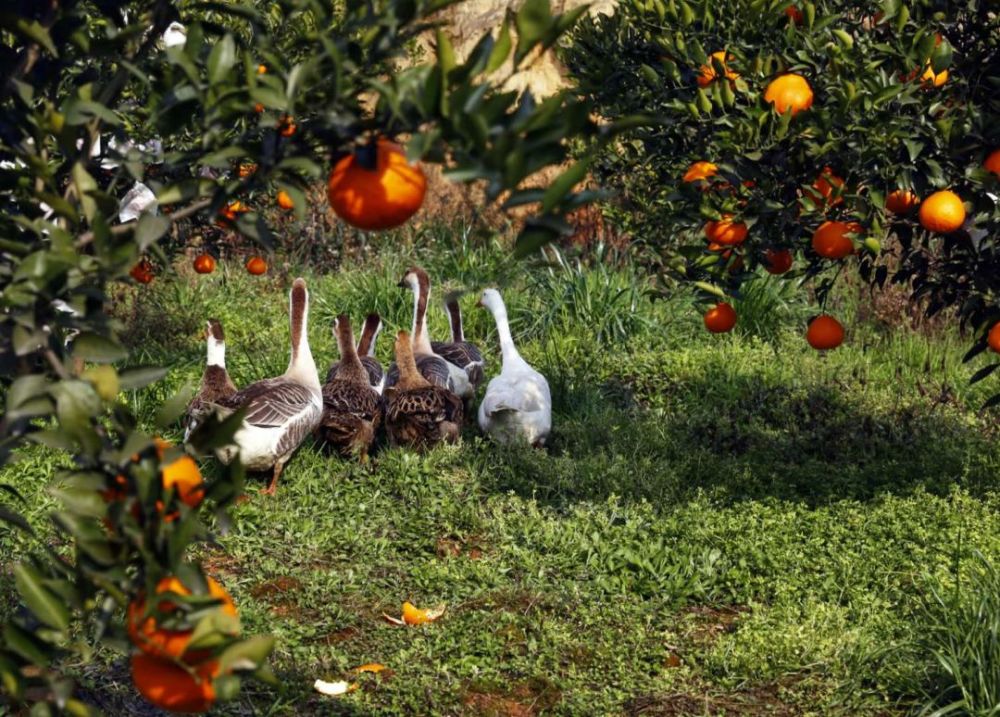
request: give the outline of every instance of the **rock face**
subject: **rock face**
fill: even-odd
[[[441,17],[449,23],[447,31],[459,57],[464,58],[485,32],[496,32],[508,11],[517,11],[525,0],[465,0],[442,11]],[[512,76],[506,85],[511,89],[521,90],[529,87],[536,96],[547,96],[565,86],[564,69],[553,54],[549,52],[529,63],[530,68]],[[550,0],[553,14],[567,12],[585,4],[590,4],[590,12],[610,14],[618,0]]]

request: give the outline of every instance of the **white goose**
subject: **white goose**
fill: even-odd
[[[290,295],[291,355],[287,370],[282,376],[258,381],[215,403],[217,413],[221,419],[240,409],[246,410],[242,426],[236,432],[233,445],[219,449],[216,454],[223,463],[229,463],[238,452],[245,467],[251,471],[274,470],[268,486],[261,492],[274,495],[280,474],[285,464],[305,437],[316,429],[322,417],[323,406],[322,391],[307,335],[308,313],[308,294],[305,281],[300,278],[295,280]]]
[[[488,289],[483,292],[480,303],[492,313],[496,322],[502,355],[502,369],[499,375],[490,380],[478,412],[478,423],[483,432],[500,443],[527,443],[535,447],[544,445],[550,432],[552,403],[549,386],[544,376],[535,370],[521,357],[514,344],[509,326],[505,304],[497,290]]]

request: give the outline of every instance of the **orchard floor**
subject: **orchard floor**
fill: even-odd
[[[967,384],[974,367],[960,364],[967,342],[947,333],[930,336],[853,321],[860,299],[841,295],[837,310],[850,328],[847,345],[822,357],[803,341],[804,297],[770,287],[756,303],[753,334],[707,335],[690,297],[628,304],[640,282],[627,269],[517,269],[503,287],[525,356],[549,377],[555,401],[554,436],[547,451],[501,450],[468,429],[460,445],[420,455],[382,448],[368,470],[325,455],[309,441],[288,465],[276,497],[258,496],[256,479],[216,545],[195,552],[236,598],[246,634],[271,633],[278,639],[272,662],[283,689],[251,684],[218,714],[473,715],[897,715],[919,708],[935,658],[924,640],[931,587],[950,584],[956,563],[964,571],[974,550],[1000,561],[1000,447],[995,416],[978,411],[997,383]],[[286,293],[290,275],[250,278],[234,260],[205,278],[182,269],[118,300],[134,363],[159,362],[172,368],[165,382],[126,398],[150,426],[157,403],[201,375],[203,318],[218,316],[227,330],[230,371],[239,385],[283,371],[287,358]],[[454,245],[435,253],[379,252],[330,276],[305,274],[313,294],[309,333],[322,375],[332,358],[331,318],[345,310],[357,321],[373,308],[388,319],[377,352],[387,359],[393,333],[411,320],[409,294],[395,286],[408,262],[419,261],[450,289],[490,282],[509,269],[503,250]],[[110,714],[150,714],[130,688],[123,655],[105,647],[91,666],[69,665],[92,700]],[[47,486],[59,457],[34,448],[0,475],[28,496],[32,523],[46,535]],[[326,699],[311,690],[314,679],[343,680],[352,668],[371,661],[392,669],[346,697]],[[491,317],[466,296],[466,334],[485,348],[491,375],[499,366]],[[418,628],[396,628],[381,618],[408,599],[421,606],[447,605],[440,621]],[[9,564],[30,545],[0,531],[3,592],[10,594]],[[434,336],[445,335],[445,319],[432,300]]]

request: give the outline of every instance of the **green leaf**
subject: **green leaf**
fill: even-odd
[[[157,426],[164,428],[168,427],[178,420],[185,410],[196,390],[190,385],[185,385],[175,394],[164,402],[161,406],[156,415],[156,422]]]
[[[73,341],[73,355],[81,359],[98,363],[110,363],[125,359],[128,355],[128,351],[113,339],[91,332],[82,332]]]
[[[142,215],[139,219],[134,234],[134,239],[138,247],[140,252],[144,251],[162,237],[169,229],[171,225],[171,221],[166,217],[147,213]]]
[[[134,390],[145,387],[162,379],[167,373],[169,369],[153,366],[139,366],[124,370],[119,373],[119,382],[121,390]]]
[[[566,195],[571,192],[574,187],[586,178],[587,171],[591,162],[591,158],[587,157],[578,161],[556,178],[544,192],[541,209],[543,213],[548,213],[553,210]]]
[[[88,173],[82,163],[78,162],[73,165],[71,174],[74,185],[84,213],[88,220],[92,221],[97,210],[97,205],[94,199],[90,196],[90,192],[97,190],[97,184],[93,177]]]
[[[52,56],[58,58],[59,54],[47,29],[38,22],[33,20],[30,21],[18,13],[4,12],[0,14],[0,26],[16,34],[41,46]]]
[[[485,72],[491,74],[500,68],[505,62],[510,54],[512,46],[509,24],[505,19],[501,26],[497,40],[490,54],[486,67]]]
[[[29,535],[34,535],[34,530],[25,518],[20,514],[8,508],[4,505],[0,503],[0,521],[8,523],[18,528]]]
[[[40,642],[39,638],[8,621],[3,626],[3,643],[6,648],[15,653],[34,665],[48,667],[50,662],[50,657],[47,653],[48,645]]]
[[[64,602],[45,587],[42,575],[34,567],[22,562],[14,566],[14,572],[16,587],[26,605],[41,622],[57,630],[64,631],[69,628],[70,620],[69,611]]]
[[[236,56],[235,43],[232,35],[227,33],[213,48],[209,56],[208,63],[208,70],[209,82],[214,85],[222,81],[235,63]]]
[[[256,636],[234,644],[223,652],[219,659],[220,671],[225,673],[231,670],[256,670],[263,664],[273,649],[275,640],[273,636],[267,635],[265,636]]]
[[[548,0],[526,0],[515,15],[515,23],[518,31],[517,48],[515,54],[515,62],[519,63],[535,46],[541,42],[552,26],[553,21]]]

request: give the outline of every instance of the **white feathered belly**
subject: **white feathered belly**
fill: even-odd
[[[473,398],[475,391],[474,387],[469,379],[468,373],[465,370],[450,362],[446,362],[448,366],[449,375],[454,393],[462,398]]]
[[[487,416],[482,404],[480,404],[478,420],[481,429],[499,443],[526,443],[530,445],[534,445],[547,437],[551,429],[551,416],[545,411],[522,412],[513,410],[499,411]]]
[[[277,451],[279,442],[284,432],[284,427],[267,426],[263,427],[244,424],[237,431],[234,437],[234,444],[221,448],[217,453],[218,458],[225,464],[231,463],[238,450],[245,468],[251,471],[264,471],[273,468],[278,458]]]

